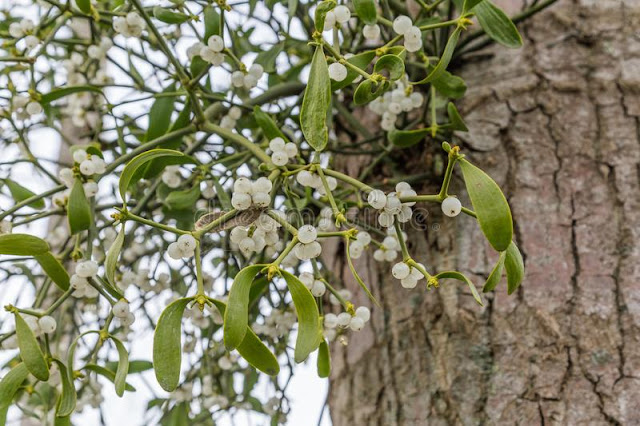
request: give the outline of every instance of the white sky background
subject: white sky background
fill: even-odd
[[[126,393],[124,398],[117,398],[111,382],[103,381],[103,388],[105,419],[108,426],[145,424],[144,415],[147,401],[154,396],[167,396],[157,383],[153,371],[149,371],[142,375],[132,375],[127,380],[138,389],[136,393]],[[325,399],[328,386],[327,380],[317,377],[315,364],[316,358],[314,353],[305,364],[298,366],[287,391],[291,404],[291,411],[288,417],[288,425],[316,425]],[[59,158],[60,140],[56,132],[49,129],[44,129],[31,132],[28,136],[32,152],[39,158],[45,158],[55,161]],[[10,303],[17,303],[21,306],[30,306],[33,299],[33,291],[25,289],[24,284],[16,278],[9,281],[1,283],[0,306]],[[37,193],[44,191],[52,186],[48,179],[37,177],[32,167],[26,164],[18,164],[12,167],[10,177]],[[130,359],[151,359],[152,341],[152,333],[150,329],[142,333],[142,322],[133,325],[136,338],[130,343]],[[270,424],[268,419],[260,415],[248,416],[243,413],[219,422],[220,425],[254,426]],[[73,417],[75,425],[89,425],[100,424],[96,410],[86,409]],[[43,219],[30,226],[17,227],[14,232],[25,232],[45,237],[48,224]],[[139,97],[121,89],[108,89],[106,93],[108,100],[117,103],[117,99]],[[13,328],[13,320],[8,320],[8,315],[3,309],[0,313],[0,327],[3,332]],[[16,5],[31,4],[27,1],[0,0],[0,9],[15,9]],[[252,37],[253,42],[270,38],[272,34],[258,27]],[[8,149],[2,148],[2,160],[20,155],[15,145]],[[16,351],[1,351],[0,356],[1,364],[15,355]],[[160,297],[153,299],[159,305],[151,310],[157,312],[157,317],[164,306],[165,298]],[[282,22],[286,22],[287,10],[278,5],[276,10]],[[137,113],[150,106],[150,102],[134,104],[133,111]],[[213,82],[228,81],[228,74],[221,73],[213,78]],[[25,8],[23,16],[31,18],[37,23],[36,13]],[[113,65],[109,64],[107,71],[118,82],[118,74]],[[180,56],[184,57],[186,48],[194,42],[193,38],[185,37],[184,48]],[[5,209],[12,204],[4,197],[0,197],[0,209]],[[330,425],[329,415],[326,411],[323,419],[322,426]],[[226,15],[236,23],[242,22],[242,17]],[[57,174],[54,164],[44,162],[48,169]],[[109,53],[115,58],[117,49],[112,49]],[[126,56],[122,55],[122,64],[127,62]],[[261,400],[266,400],[268,396],[258,395]],[[298,33],[299,38],[305,38],[304,34]],[[226,85],[218,83],[221,89]],[[287,378],[282,376],[281,383]],[[16,425],[18,421],[8,423]]]

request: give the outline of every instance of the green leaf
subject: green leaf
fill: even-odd
[[[359,19],[363,21],[366,25],[375,25],[377,22],[377,12],[376,5],[374,0],[353,0],[353,5]]]
[[[8,409],[11,404],[16,393],[25,380],[28,378],[29,371],[24,363],[19,363],[10,370],[0,381],[0,425],[4,426],[6,422],[6,418]]]
[[[49,378],[49,368],[47,362],[44,357],[43,353],[33,332],[26,322],[16,310],[14,313],[15,319],[17,340],[20,351],[20,355],[29,372],[38,379],[46,382]]]
[[[477,290],[472,282],[463,274],[459,272],[455,271],[446,271],[438,274],[434,276],[437,280],[449,278],[454,279],[465,282],[468,286],[473,296],[476,301],[480,306],[484,306],[481,298]]]
[[[56,257],[51,252],[46,252],[46,253],[34,256],[35,259],[40,265],[43,270],[61,290],[65,291],[68,290],[70,283],[70,278],[67,271]]]
[[[506,251],[505,260],[505,267],[507,275],[508,295],[512,294],[520,285],[524,277],[524,264],[522,256],[516,244],[512,241]]]
[[[169,193],[169,194],[164,201],[164,204],[170,209],[176,210],[189,209],[194,209],[196,203],[200,197],[201,193],[200,186],[197,182],[192,188],[185,190],[181,190],[179,191],[175,190]]]
[[[4,183],[8,188],[14,201],[19,202],[23,201],[36,195],[35,193],[26,188],[14,181],[9,179],[4,179]],[[28,206],[35,209],[43,209],[45,205],[44,199],[40,199],[28,204]]]
[[[431,128],[421,128],[423,129],[407,130],[400,130],[394,129],[388,133],[388,139],[396,146],[404,148],[412,146],[422,141],[427,137],[431,135]]]
[[[228,305],[224,315],[224,323],[223,327],[224,333],[224,345],[228,350],[232,350],[238,347],[243,340],[247,331],[248,319],[248,307],[250,291],[253,281],[264,265],[251,265],[242,269],[235,277],[229,293]]]
[[[49,246],[46,241],[34,236],[26,234],[17,233],[13,234],[8,234],[0,235],[0,254],[5,255],[32,256],[44,254],[49,251]]]
[[[316,8],[314,17],[315,23],[315,27],[318,32],[323,32],[324,28],[324,25],[327,13],[336,7],[336,1],[332,0],[325,0],[320,2]]]
[[[379,97],[388,89],[390,84],[388,80],[380,82],[375,82],[371,80],[364,80],[359,84],[354,93],[354,103],[357,105],[362,105],[367,103]]]
[[[347,59],[347,62],[363,70],[367,68],[376,55],[376,51],[366,51],[353,56]],[[341,89],[350,85],[360,74],[355,71],[350,67],[347,67],[347,75],[345,79],[339,82],[331,79],[331,90],[333,91]]]
[[[323,339],[319,347],[317,362],[317,372],[319,377],[324,378],[329,377],[331,369],[331,361],[328,343]]]
[[[156,98],[149,112],[149,123],[147,132],[145,138],[147,142],[155,139],[166,134],[171,124],[171,117],[174,110],[174,104],[177,96],[161,96]],[[170,85],[161,93],[169,93],[175,91],[175,85]]]
[[[61,360],[54,358],[52,359],[57,364],[60,374],[62,386],[62,392],[56,406],[56,417],[67,417],[71,415],[76,408],[77,398],[76,391],[70,377],[71,377],[67,368]]]
[[[108,282],[113,285],[115,284],[115,273],[117,261],[119,255],[122,249],[124,241],[125,235],[125,226],[123,222],[117,236],[108,251],[106,256],[105,265],[105,275]]]
[[[92,218],[91,207],[84,191],[83,184],[80,179],[76,178],[70,194],[67,209],[68,220],[71,234],[76,234],[84,230],[89,229],[92,223]]]
[[[163,389],[170,392],[176,389],[179,382],[181,362],[181,323],[184,310],[189,302],[194,298],[182,298],[173,302],[164,309],[159,319],[154,333],[153,350],[153,361],[155,373],[158,382]]]
[[[283,51],[284,47],[284,43],[278,43],[273,45],[270,49],[261,51],[257,56],[254,62],[263,66],[264,71],[267,73],[271,73],[276,71],[276,61],[279,54]]]
[[[522,46],[523,41],[515,25],[506,14],[489,0],[484,0],[475,6],[474,11],[481,26],[489,37],[500,44],[512,48],[518,48]]]
[[[290,292],[296,311],[298,319],[298,330],[294,354],[295,362],[300,363],[304,361],[309,355],[309,354],[317,349],[322,340],[322,330],[320,326],[320,320],[317,305],[315,299],[307,287],[294,276],[288,272],[282,270],[280,271],[286,282]]]
[[[449,102],[447,106],[448,117],[449,117],[451,128],[452,130],[468,132],[468,128],[462,119],[457,109],[453,103]]]
[[[63,97],[76,93],[89,91],[92,92],[102,94],[101,89],[97,87],[88,85],[81,85],[77,86],[70,86],[51,90],[50,92],[41,96],[40,101],[41,104],[48,104]]]
[[[477,217],[480,227],[485,236],[494,249],[498,251],[505,251],[511,242],[513,234],[513,226],[510,208],[504,195],[495,181],[483,171],[463,158],[458,161],[462,170],[467,190]]]
[[[189,16],[182,13],[172,11],[168,9],[158,6],[153,7],[153,14],[155,18],[163,22],[171,24],[180,24],[186,22],[191,18]]]
[[[445,70],[441,74],[440,76],[432,80],[431,83],[442,96],[454,99],[458,99],[464,96],[467,88],[465,81],[461,78],[452,74]]]
[[[116,346],[119,356],[119,360],[118,365],[115,376],[114,381],[116,393],[119,397],[123,396],[126,386],[126,378],[128,373],[129,367],[129,358],[128,353],[124,345],[120,340],[113,336],[110,336],[110,338]],[[154,337],[154,345],[155,343],[155,335]],[[182,314],[181,312],[180,319],[181,319]],[[178,378],[179,376],[179,370],[178,372]]]
[[[431,70],[425,78],[419,81],[411,84],[423,84],[434,80],[439,78],[444,72],[448,66],[452,58],[460,36],[462,29],[461,27],[456,27],[456,28],[451,35],[448,40],[444,50],[438,62],[435,67]]]
[[[374,72],[378,73],[382,73],[382,71],[386,71],[390,80],[394,81],[400,79],[405,73],[405,69],[403,60],[398,56],[390,54],[386,54],[388,55],[381,56],[375,64],[374,67]]]
[[[478,4],[484,0],[464,0],[463,6],[462,8],[463,12],[466,12],[471,10]]]
[[[92,371],[104,377],[110,381],[115,382],[116,377],[116,373],[109,369],[96,364],[88,364],[83,367],[83,369]],[[128,383],[125,383],[125,390],[132,392],[136,391],[135,387]]]
[[[236,348],[239,353],[250,365],[263,372],[270,375],[277,375],[281,369],[275,356],[254,333],[249,326],[246,326],[246,333],[242,341]],[[225,316],[227,305],[218,300],[210,298],[222,315]]]
[[[322,47],[318,46],[315,51],[312,61],[308,84],[305,91],[300,114],[301,129],[307,142],[317,151],[323,150],[328,142],[328,128],[326,123],[327,113],[330,107],[331,101],[331,88],[327,62]]]
[[[254,106],[254,117],[258,125],[262,130],[266,138],[270,140],[280,137],[286,141],[284,142],[289,142],[289,140],[280,129],[280,128],[272,118],[258,106]]]
[[[129,186],[134,182],[135,184],[134,175],[139,168],[151,160],[162,157],[166,157],[183,158],[188,159],[189,157],[178,151],[166,149],[154,149],[140,154],[133,158],[125,167],[120,177],[119,184],[119,191],[123,201],[126,201],[126,192]]]
[[[498,260],[492,271],[486,281],[483,287],[482,291],[485,292],[493,291],[497,285],[501,280],[504,267],[505,253],[507,252],[501,252]]]
[[[75,2],[79,9],[85,13],[88,14],[92,13],[91,12],[91,1],[89,0],[76,0]]]
[[[213,6],[208,6],[204,8],[204,18],[205,30],[204,39],[205,45],[209,38],[214,35],[220,35],[220,16]]]

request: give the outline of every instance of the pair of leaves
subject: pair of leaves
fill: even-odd
[[[307,142],[317,151],[323,150],[326,146],[328,139],[327,114],[331,104],[331,86],[326,58],[321,46],[317,46],[312,61],[308,83],[305,91],[301,108],[300,117],[301,129]]]
[[[8,255],[27,256],[33,256],[40,265],[46,274],[65,292],[69,287],[69,276],[66,270],[51,252],[47,242],[37,237],[31,235],[30,234],[10,234],[0,235],[0,254]]]
[[[149,123],[145,138],[147,142],[155,139],[165,134],[171,125],[171,117],[174,110],[174,104],[177,97],[169,94],[175,91],[175,85],[170,85],[164,90],[159,95],[154,102],[149,112]]]
[[[153,364],[157,380],[162,388],[169,392],[175,390],[179,383],[181,360],[181,323],[184,310],[193,299],[189,297],[176,300],[165,308],[158,321],[154,335],[153,352]],[[266,346],[262,343],[245,322],[243,336],[236,348],[242,357],[257,369],[271,375],[279,374],[279,366],[276,358]],[[224,303],[213,299],[209,299],[226,318],[228,310]]]
[[[14,201],[19,202],[26,200],[36,195],[35,193],[14,181],[10,179],[4,179],[4,183],[9,190]],[[43,209],[45,205],[44,199],[38,199],[38,200],[31,202],[28,206],[34,209]]]
[[[287,284],[297,313],[299,326],[294,354],[295,361],[299,363],[305,360],[318,346],[322,337],[322,332],[319,326],[319,316],[315,299],[308,289],[293,275],[281,269],[281,273]],[[251,289],[253,281],[264,265],[251,265],[241,270],[236,276],[229,294],[228,306],[224,316],[224,343],[228,350],[236,348],[243,340],[247,331],[249,302]]]
[[[385,72],[388,76],[389,80],[394,81],[399,79],[405,75],[405,69],[404,62],[399,56],[392,54],[387,54],[380,57],[374,66],[374,72],[379,73]]]
[[[506,199],[500,188],[494,180],[483,171],[463,158],[458,160],[464,177],[466,188],[470,198],[481,229],[483,233],[493,248],[501,252],[507,250],[512,241],[513,233],[513,227],[511,211]]]
[[[506,268],[508,294],[511,295],[520,285],[524,277],[524,264],[522,256],[516,244],[512,241],[506,251],[501,252],[498,260],[487,280],[483,288],[483,292],[493,291],[497,285],[501,280],[504,271]]]
[[[467,284],[474,298],[479,305],[483,306],[482,300],[477,290],[471,280],[463,274],[459,272],[455,271],[445,271],[441,272],[434,276],[437,280],[444,279],[455,279],[463,282]]]
[[[354,103],[357,105],[362,105],[370,102],[382,95],[389,88],[390,84],[388,80],[384,80],[380,82],[376,82],[368,79],[361,82],[356,89],[354,93]]]
[[[490,38],[502,45],[512,48],[518,48],[522,46],[523,42],[521,37],[515,25],[511,20],[501,9],[496,6],[489,0],[482,0],[472,8],[482,28]]]
[[[458,26],[453,32],[449,38],[442,54],[436,66],[428,73],[426,77],[419,81],[411,84],[424,84],[435,80],[442,76],[449,64],[451,60],[461,34],[462,28]]]
[[[82,181],[78,178],[75,179],[69,196],[67,208],[68,221],[71,234],[76,234],[84,230],[89,229],[92,223],[92,213],[90,204],[85,193]]]
[[[105,265],[105,273],[107,280],[111,285],[115,285],[115,273],[117,260],[123,246],[125,235],[125,226],[122,222],[120,230],[118,234],[113,243],[109,249],[106,256]]]

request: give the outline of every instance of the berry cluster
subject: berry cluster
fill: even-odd
[[[287,164],[290,160],[290,159],[295,157],[298,153],[297,145],[291,142],[285,143],[284,139],[280,137],[276,137],[270,141],[269,146],[271,153],[271,159],[275,166],[283,166]]]
[[[393,30],[398,34],[404,36],[404,47],[409,52],[415,52],[421,49],[423,44],[421,31],[419,27],[413,25],[411,18],[405,15],[400,15],[393,20]]]
[[[399,262],[394,265],[392,269],[392,274],[395,278],[400,280],[403,288],[411,289],[416,287],[418,281],[424,278],[424,276],[418,268],[412,267],[403,262]],[[418,264],[423,270],[425,265]]]
[[[382,116],[381,127],[387,131],[395,130],[395,125],[398,115],[404,112],[409,112],[422,106],[424,99],[421,93],[413,91],[411,86],[407,83],[402,81],[397,81],[394,89],[377,98],[368,104],[368,108],[376,114]]]
[[[251,227],[247,227],[237,226],[230,231],[230,239],[232,248],[238,248],[247,258],[251,253],[260,252],[265,249],[267,257],[271,257],[278,251],[282,249],[282,244],[278,232],[281,225],[266,214],[261,214]]]
[[[97,297],[99,293],[94,287],[90,285],[89,280],[96,276],[98,272],[98,263],[92,260],[86,260],[78,263],[75,268],[75,272],[70,279],[70,284],[72,288],[74,288],[73,296],[79,298],[92,298]]]
[[[298,230],[297,235],[299,242],[294,249],[294,253],[297,258],[301,260],[311,260],[321,255],[322,247],[317,240],[317,231],[315,227],[311,225],[303,225]]]
[[[140,37],[142,33],[146,26],[145,22],[140,15],[135,12],[130,12],[124,17],[118,17],[114,18],[113,23],[113,27],[116,32],[121,34],[126,37]]]
[[[180,236],[177,240],[169,245],[167,250],[167,254],[173,259],[177,260],[183,258],[189,258],[194,256],[197,243],[195,238],[192,235],[186,234]]]
[[[396,192],[392,192],[387,194],[380,190],[374,190],[369,193],[367,199],[370,206],[380,211],[378,218],[378,223],[385,228],[389,228],[393,226],[396,219],[401,223],[405,223],[412,219],[412,210],[411,208],[416,202],[408,202],[402,203],[399,197],[405,197],[416,196],[417,194],[407,182],[399,182],[396,186]]]
[[[272,183],[267,177],[261,177],[254,181],[252,181],[245,177],[239,177],[234,183],[231,201],[232,206],[238,210],[246,210],[253,205],[260,208],[268,207],[271,202],[270,192],[272,189]]]
[[[262,65],[255,63],[251,65],[251,66],[247,72],[242,71],[238,70],[233,72],[231,76],[231,85],[238,88],[243,87],[247,89],[251,89],[256,86],[261,77],[263,76],[264,72]]]
[[[328,31],[334,28],[337,24],[340,25],[347,23],[351,17],[351,13],[348,7],[342,5],[337,6],[326,14],[324,25],[324,31]]]
[[[349,328],[353,331],[359,331],[363,329],[365,325],[370,319],[370,311],[367,307],[361,306],[355,310],[355,316],[347,312],[342,312],[338,315],[331,313],[326,313],[323,320],[324,328],[324,336],[330,341],[335,340],[339,329],[345,329]]]

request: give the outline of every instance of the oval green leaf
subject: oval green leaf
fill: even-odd
[[[262,130],[266,138],[270,140],[280,137],[287,142],[289,142],[289,140],[280,129],[280,128],[272,118],[258,106],[254,106],[254,117],[258,125]]]
[[[76,178],[70,194],[67,209],[68,220],[71,234],[76,234],[82,231],[90,228],[92,221],[91,207],[84,191],[83,184],[80,179]]]
[[[465,81],[460,77],[454,75],[445,70],[441,74],[440,76],[432,80],[431,83],[434,86],[438,93],[447,98],[458,99],[465,95],[467,87]]]
[[[128,373],[129,367],[129,358],[128,353],[123,343],[117,338],[113,336],[109,336],[115,345],[117,349],[119,356],[119,360],[117,369],[115,374],[114,381],[116,393],[119,397],[123,396],[126,386],[126,378]],[[155,337],[154,342],[155,344]]]
[[[191,18],[189,16],[182,13],[172,11],[168,9],[158,6],[153,7],[153,14],[155,18],[163,22],[170,24],[180,24],[186,22]]]
[[[382,71],[386,71],[390,80],[394,81],[400,79],[403,75],[404,77],[405,69],[404,63],[402,59],[396,55],[386,54],[388,55],[381,56],[375,64],[374,67],[374,71],[377,73],[382,73]]]
[[[107,368],[100,366],[96,364],[86,364],[83,369],[92,371],[104,377],[110,381],[115,383],[116,376],[115,372]],[[126,382],[125,387],[126,391],[134,392],[137,390],[130,384]]]
[[[455,131],[460,131],[467,132],[468,128],[462,119],[457,109],[453,103],[449,102],[447,106],[448,117],[449,117],[451,129]]]
[[[331,369],[331,361],[328,343],[324,339],[320,344],[318,352],[317,365],[317,372],[319,377],[324,378],[329,377]]]
[[[105,262],[105,273],[107,280],[110,284],[115,285],[115,273],[117,261],[123,245],[125,236],[125,225],[123,222],[117,236],[108,251]]]
[[[149,112],[149,123],[145,138],[147,142],[166,134],[171,124],[171,117],[174,110],[174,104],[177,96],[166,96],[165,94],[175,92],[175,85],[170,85],[156,98]]]
[[[388,133],[388,139],[396,146],[404,148],[412,146],[422,141],[427,137],[431,135],[431,128],[422,128],[424,129],[406,130],[400,130],[394,129]]]
[[[298,330],[294,354],[295,362],[300,363],[304,361],[309,355],[309,354],[317,349],[322,340],[322,330],[320,326],[318,308],[315,299],[307,287],[294,276],[288,272],[282,270],[280,271],[286,282],[290,292],[294,304],[298,319]]]
[[[164,203],[169,209],[176,210],[193,209],[201,194],[199,183],[196,183],[192,188],[184,190],[174,190],[165,198]]]
[[[484,0],[475,6],[474,11],[481,26],[489,37],[500,44],[510,48],[518,48],[522,46],[523,42],[522,38],[515,25],[511,20],[501,9],[496,6],[489,0]]]
[[[154,149],[140,154],[133,158],[125,167],[120,177],[119,184],[119,191],[123,201],[126,201],[126,192],[128,188],[133,182],[134,175],[139,168],[151,160],[162,157],[188,157],[180,152],[175,150],[163,149]]]
[[[220,35],[220,16],[213,6],[210,5],[204,8],[204,21],[205,27],[204,40],[205,44],[212,35]]]
[[[75,2],[79,9],[85,13],[88,14],[92,13],[91,12],[91,1],[89,0],[76,0]]]
[[[477,290],[472,282],[463,274],[459,272],[455,271],[444,271],[434,276],[437,280],[449,278],[458,280],[466,283],[468,286],[473,296],[476,301],[480,306],[484,306],[481,298]]]
[[[24,363],[19,363],[10,370],[0,381],[0,425],[5,425],[8,408],[11,404],[16,393],[25,380],[28,378],[29,371]]]
[[[62,386],[62,391],[56,407],[56,417],[66,417],[72,414],[76,407],[77,397],[75,388],[71,380],[69,372],[64,363],[60,359],[53,358],[53,361],[57,364],[60,374]]]
[[[7,255],[28,256],[32,256],[44,254],[49,251],[49,246],[47,242],[37,237],[30,235],[17,233],[15,234],[8,234],[0,235],[0,254]]]
[[[56,257],[50,252],[46,252],[46,253],[34,256],[35,259],[40,265],[43,270],[61,290],[65,291],[68,290],[70,283],[70,278],[67,271]]]
[[[377,22],[377,12],[376,5],[374,0],[353,0],[353,5],[359,19],[363,21],[366,24],[371,25],[375,25]]]
[[[36,195],[35,193],[14,181],[10,179],[5,179],[4,182],[8,188],[14,201],[19,202],[23,201],[32,197]],[[43,199],[39,199],[27,205],[34,209],[42,209],[45,207],[45,203]]]
[[[505,253],[505,263],[504,261],[507,276],[508,294],[511,295],[520,285],[523,280],[525,272],[523,259],[520,251],[514,242],[512,241]]]
[[[81,85],[77,86],[72,86],[55,89],[51,90],[49,93],[41,95],[40,102],[42,105],[47,104],[66,96],[77,93],[82,92],[88,92],[86,91],[102,94],[101,89],[97,87],[88,85]]]
[[[495,181],[483,171],[463,158],[458,161],[462,170],[468,194],[470,198],[482,231],[492,247],[498,251],[502,251],[506,250],[512,241],[513,231],[513,226],[510,208],[504,195]]]
[[[181,323],[184,310],[189,302],[194,298],[183,298],[175,301],[168,305],[162,313],[159,319],[154,333],[153,350],[153,361],[155,373],[158,382],[163,389],[170,392],[176,389],[179,382],[181,363]]]
[[[483,287],[482,291],[485,292],[493,291],[502,278],[502,274],[504,269],[505,252],[501,252],[498,260],[492,271],[486,281]]]
[[[328,128],[326,123],[327,115],[331,102],[331,86],[326,59],[322,47],[318,46],[315,51],[312,62],[308,83],[304,95],[300,115],[301,129],[307,142],[317,151],[323,150],[328,141]]]
[[[444,50],[438,62],[434,68],[430,71],[426,77],[419,81],[411,84],[423,84],[434,80],[439,78],[444,72],[448,66],[451,60],[461,34],[462,28],[457,26],[451,35],[448,40]]]
[[[248,321],[248,308],[250,292],[253,281],[264,265],[252,265],[244,268],[236,275],[230,290],[227,308],[224,315],[224,323],[223,327],[224,333],[224,345],[228,350],[232,350],[238,347],[242,342],[247,331]]]
[[[35,336],[33,332],[18,311],[14,312],[17,340],[21,358],[31,374],[41,381],[47,381],[49,378],[49,368],[47,362]]]

